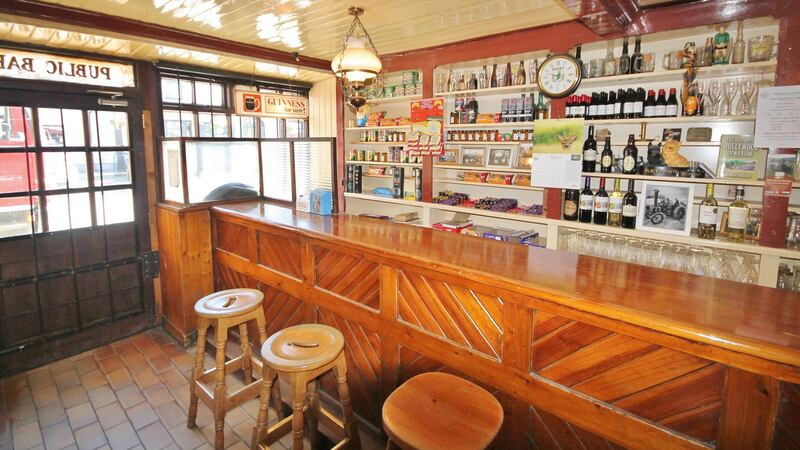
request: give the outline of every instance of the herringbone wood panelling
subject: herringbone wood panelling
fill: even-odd
[[[502,310],[503,300],[498,297],[478,292],[462,286],[456,285],[428,276],[401,270],[398,273],[398,301],[400,313],[400,320],[499,360],[502,354],[503,315]]]
[[[239,225],[229,222],[218,220],[216,223],[216,228],[217,248],[227,251],[234,254],[248,258],[248,229],[244,226]]]
[[[376,310],[380,307],[379,289],[380,285],[380,266],[376,263],[358,256],[348,254],[317,246],[315,250],[315,270],[316,286],[339,295],[354,302],[362,304]]]
[[[334,327],[342,332],[345,342],[345,353],[347,361],[347,381],[354,410],[362,417],[377,427],[381,427],[381,409],[382,405],[380,401],[381,386],[380,337],[377,333],[367,329],[353,322],[347,321],[337,315],[320,308],[319,313],[319,323]],[[322,380],[322,388],[333,397],[338,398],[335,379],[332,372],[324,376]]]
[[[800,385],[787,383],[782,383],[781,390],[781,401],[775,427],[775,435],[772,448],[775,450],[781,449],[792,450],[800,450]]]
[[[590,325],[570,320],[541,311],[535,311],[533,328],[532,371],[563,385],[669,428],[705,441],[713,441],[717,435],[726,369],[722,365]]]
[[[556,450],[569,449],[592,450],[613,450],[618,447],[606,440],[594,434],[584,430],[568,422],[539,409],[529,406],[529,439],[532,443],[531,447],[540,450]]]
[[[256,236],[258,253],[257,258],[258,263],[267,267],[296,278],[301,278],[301,248],[299,240],[295,237],[282,236],[277,234],[258,231]]]
[[[468,380],[480,386],[497,397],[500,395],[500,390],[496,387],[480,381],[466,375],[460,371],[421,354],[407,347],[399,346],[398,375],[398,385],[419,374],[430,372],[442,372],[451,374]]]
[[[267,335],[269,336],[285,328],[292,326],[309,323],[317,323],[317,312],[318,308],[312,305],[271,286],[262,283],[259,288],[264,294],[264,298],[263,307],[265,311],[265,317],[267,324]]]
[[[216,291],[223,290],[241,288],[259,289],[261,283],[250,277],[235,270],[221,264],[215,264],[215,286]]]

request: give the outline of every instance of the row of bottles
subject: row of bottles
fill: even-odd
[[[597,172],[598,159],[597,144],[594,134],[594,126],[590,124],[588,135],[583,145],[582,166],[582,172]],[[622,169],[622,174],[635,174],[639,173],[640,164],[638,154],[638,149],[635,144],[635,138],[633,134],[629,134],[627,144],[623,150]],[[614,165],[614,156],[611,146],[611,139],[609,135],[605,139],[603,151],[599,156],[600,173],[612,173]]]
[[[369,131],[360,131],[360,142],[364,143],[381,142],[406,142],[406,132],[404,131],[371,130]]]
[[[454,109],[450,112],[448,121],[449,125],[483,123],[489,123],[527,122],[549,118],[550,101],[541,92],[536,103],[534,99],[535,93],[529,95],[523,94],[518,98],[502,98],[501,103],[501,112],[493,114],[479,114],[479,103],[475,97],[458,97],[454,99]]]
[[[638,200],[634,190],[634,180],[629,180],[627,192],[623,194],[620,189],[620,179],[614,179],[614,189],[610,195],[606,190],[605,178],[600,178],[600,186],[597,192],[593,192],[590,186],[591,178],[586,176],[584,189],[580,191],[576,189],[569,189],[565,191],[563,215],[564,220],[574,221],[634,229],[636,225],[637,206]]]
[[[587,73],[587,65],[581,60],[581,45],[576,46],[575,57],[578,61],[583,72],[583,77],[593,77],[634,74],[644,72],[643,67],[644,55],[641,50],[641,37],[636,36],[635,41],[634,52],[629,54],[629,45],[627,36],[623,42],[622,55],[618,59],[614,56],[613,47],[613,39],[608,42],[607,52],[605,57],[602,61],[602,67],[597,67],[595,73]]]
[[[498,142],[521,141],[528,142],[532,141],[533,133],[533,129],[515,129],[508,132],[501,132],[495,129],[480,130],[448,130],[446,136],[446,142]]]
[[[588,120],[645,118],[668,117],[678,117],[678,101],[675,88],[670,88],[668,97],[665,89],[659,89],[657,96],[655,90],[649,90],[646,94],[643,88],[634,89],[630,88],[616,91],[604,92],[593,92],[589,95],[573,95],[566,98],[566,118],[584,118]]]
[[[513,86],[522,86],[528,84],[535,84],[537,80],[537,75],[539,64],[538,58],[529,64],[529,71],[526,71],[524,61],[520,61],[518,66],[514,69],[509,61],[504,68],[494,64],[490,73],[486,65],[476,73],[472,72],[461,73],[457,78],[452,71],[449,72],[446,87],[448,92],[484,89],[489,88]]]

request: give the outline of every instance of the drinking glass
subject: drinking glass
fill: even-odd
[[[745,255],[742,262],[743,268],[743,277],[741,281],[744,283],[752,284],[756,284],[758,280],[759,272],[759,262],[758,258],[754,255]]]
[[[706,275],[709,256],[707,252],[703,248],[697,247],[690,247],[691,256],[691,260],[690,267],[691,272],[697,275]]]
[[[723,82],[724,99],[718,115],[723,116],[731,115],[733,112],[732,107],[733,101],[736,95],[738,90],[738,86],[735,79],[728,79]]]
[[[800,265],[793,265],[793,275],[790,284],[790,290],[796,292],[800,292]]]
[[[612,241],[612,247],[611,258],[618,261],[625,261],[627,248],[627,240],[622,236],[615,236]]]
[[[752,78],[738,79],[738,85],[741,86],[741,95],[736,110],[736,115],[751,115],[753,111],[751,103],[751,98],[755,87]]]
[[[591,60],[591,77],[593,78],[598,77],[602,77],[604,74],[604,58],[596,58]]]
[[[654,52],[644,53],[642,59],[641,68],[640,70],[642,73],[653,72],[655,68],[655,60],[656,60]]]
[[[657,267],[658,261],[658,247],[652,241],[648,241],[643,244],[643,264],[652,267]]]
[[[639,264],[638,259],[643,250],[642,247],[642,242],[636,239],[630,239],[629,242],[628,249],[626,257],[626,262]]]
[[[713,116],[718,115],[722,97],[722,89],[720,81],[715,79],[709,82],[709,93],[708,97],[709,103],[709,107],[704,115]]]
[[[445,84],[446,86],[446,79],[445,74],[440,72],[436,74],[436,89],[437,93],[440,92],[444,92],[447,90]]]

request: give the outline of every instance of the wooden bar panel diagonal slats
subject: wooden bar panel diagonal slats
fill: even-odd
[[[258,263],[277,271],[286,274],[295,278],[301,278],[301,265],[300,242],[296,237],[292,237],[259,231],[256,233],[257,245],[257,253]]]
[[[380,269],[379,264],[364,258],[318,246],[315,246],[316,280],[317,286],[352,301],[376,310],[380,308]]]
[[[781,388],[781,401],[778,414],[776,421],[775,438],[772,448],[776,450],[780,449],[795,450],[800,450],[800,385],[788,383],[782,383]]]
[[[542,410],[529,406],[529,436],[536,449],[541,450],[583,449],[588,450],[613,450],[611,444],[606,440]]]
[[[216,224],[216,246],[221,249],[237,255],[247,257],[249,245],[248,230],[245,226],[240,225],[229,222],[219,221]]]
[[[398,276],[399,284],[399,294],[398,298],[401,320],[496,359],[500,359],[502,352],[502,300],[497,297],[477,292],[462,286],[457,286],[435,278],[408,271],[400,271]]]

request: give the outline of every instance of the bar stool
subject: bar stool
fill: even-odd
[[[227,411],[259,395],[260,380],[253,381],[253,366],[260,370],[263,366],[259,359],[253,357],[248,337],[247,325],[249,321],[256,320],[260,344],[266,340],[266,326],[264,313],[261,304],[263,300],[263,293],[257,290],[241,288],[216,292],[201,299],[193,306],[198,317],[198,331],[197,346],[190,389],[190,401],[187,424],[190,429],[196,425],[198,397],[213,411],[215,422],[215,448],[220,449],[224,448],[224,421]],[[226,362],[225,351],[229,329],[238,326],[241,339],[242,355]],[[213,326],[215,330],[216,366],[208,370],[204,369],[204,357],[207,331],[209,326]],[[228,395],[224,376],[239,369],[244,371],[245,386]],[[276,410],[280,411],[280,394],[277,388],[273,395]],[[215,382],[213,392],[205,386],[213,379]]]
[[[293,437],[293,450],[303,450],[304,413],[308,416],[309,440],[313,449],[318,447],[318,420],[329,427],[342,430],[344,437],[334,448],[342,448],[346,445],[353,449],[360,450],[360,438],[353,416],[350,397],[346,379],[347,368],[344,353],[344,338],[338,330],[329,326],[314,324],[305,324],[286,328],[274,334],[263,344],[261,352],[264,362],[262,376],[262,394],[257,422],[253,432],[251,449],[256,450],[263,439],[266,443],[262,448],[269,449],[268,445],[286,434],[291,426]],[[271,390],[275,376],[288,382],[292,393],[292,414],[266,430],[268,419],[267,393]],[[342,422],[326,409],[320,406],[317,390],[317,379],[332,369],[337,381],[339,398],[343,416]]]
[[[454,449],[466,450],[471,449],[485,449],[492,441],[498,432],[503,420],[503,410],[497,399],[488,392],[473,383],[449,374],[437,372],[431,372],[418,375],[408,380],[388,396],[384,404],[382,414],[384,428],[390,439],[387,444],[387,450],[398,446],[403,449],[447,450]]]

